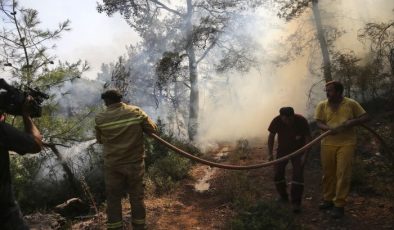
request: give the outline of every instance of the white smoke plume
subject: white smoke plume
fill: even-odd
[[[235,74],[228,76],[230,80],[224,87],[209,88],[204,82],[200,85],[201,97],[200,126],[197,139],[197,143],[202,147],[208,147],[217,142],[233,142],[240,139],[258,140],[259,144],[266,143],[267,129],[271,120],[279,114],[279,109],[284,106],[292,106],[296,112],[312,120],[314,108],[319,100],[325,99],[324,87],[323,82],[319,83],[322,79],[322,75],[312,75],[309,69],[314,68],[321,72],[321,52],[317,42],[305,50],[300,50],[304,55],[297,56],[295,60],[278,67],[271,61],[285,59],[284,54],[295,51],[287,44],[283,45],[287,37],[301,27],[305,27],[310,33],[306,40],[315,35],[315,28],[313,16],[311,10],[307,11],[299,18],[287,23],[278,19],[272,12],[262,10],[251,18],[241,32],[252,34],[261,45],[264,51],[259,57],[261,62],[259,70],[244,74]],[[351,0],[353,1],[319,1],[322,14],[322,20],[325,25],[334,26],[347,32],[335,42],[336,49],[351,49],[358,53],[367,52],[366,48],[358,41],[357,32],[368,22],[386,22],[393,19],[394,1],[375,1],[367,0],[361,1]],[[312,99],[308,93],[312,89]],[[214,76],[219,78],[224,76]]]

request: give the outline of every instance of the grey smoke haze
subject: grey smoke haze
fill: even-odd
[[[315,30],[312,12],[307,10],[303,16],[289,23],[285,23],[276,18],[275,14],[262,10],[255,18],[251,18],[242,32],[249,33],[259,42],[262,48],[259,58],[261,65],[258,71],[253,71],[242,76],[238,73],[228,76],[230,80],[226,86],[220,89],[214,88],[214,94],[218,97],[212,97],[207,87],[201,87],[201,114],[200,127],[197,140],[200,145],[206,147],[217,141],[235,141],[240,138],[255,139],[261,140],[261,144],[266,142],[267,130],[269,123],[278,113],[279,108],[283,106],[293,106],[295,111],[311,119],[313,114],[313,110],[318,100],[326,98],[323,89],[323,82],[312,89],[313,98],[308,98],[308,92],[313,84],[321,80],[322,76],[312,76],[308,68],[320,69],[321,55],[317,42],[309,50],[303,50],[304,56],[298,56],[296,60],[276,68],[271,61],[281,57],[288,50],[293,48],[287,45],[283,47],[278,46],[278,42],[285,41],[286,37],[301,26],[306,27],[311,33],[305,36],[314,36]],[[367,0],[359,1],[354,0],[350,1],[319,1],[324,25],[336,26],[347,31],[335,44],[338,49],[351,49],[358,53],[365,53],[367,49],[357,40],[357,31],[362,29],[366,22],[386,22],[393,18],[394,1],[382,0],[377,1]]]
[[[200,83],[200,116],[197,143],[202,146],[219,141],[234,141],[240,138],[258,139],[265,143],[268,124],[278,113],[279,108],[283,106],[293,106],[297,112],[311,119],[314,107],[318,101],[325,98],[322,83],[315,86],[312,91],[313,98],[308,98],[308,92],[312,85],[321,81],[322,77],[320,73],[321,56],[317,41],[313,43],[311,47],[301,51],[303,55],[297,56],[296,60],[277,66],[277,61],[286,58],[286,54],[293,49],[286,39],[301,26],[306,40],[311,39],[315,34],[313,16],[308,9],[301,17],[287,23],[277,18],[276,13],[265,10],[260,10],[255,14],[251,14],[246,18],[239,18],[245,21],[239,22],[244,26],[232,31],[233,35],[245,33],[252,35],[255,48],[254,52],[259,62],[258,66],[249,73],[230,72],[223,74],[216,74],[210,69],[205,69],[203,65],[199,67]],[[335,42],[336,49],[351,49],[358,53],[366,53],[366,48],[357,40],[357,32],[363,27],[366,22],[384,22],[393,18],[394,1],[385,0],[374,1],[370,0],[351,1],[319,1],[323,24],[334,26],[347,32]],[[146,109],[150,116],[165,118],[169,116],[171,108],[167,103],[160,104],[158,108],[144,103],[141,99],[149,97],[145,94],[135,94],[139,99],[131,98],[132,101],[139,100],[138,105]],[[178,120],[182,125],[187,122],[182,114],[178,114]],[[145,73],[153,70],[145,66],[145,71],[135,70]],[[184,127],[180,132],[180,136],[185,136],[186,131]],[[320,70],[312,76],[310,69]]]
[[[71,115],[75,112],[83,110],[87,107],[99,105],[101,102],[100,96],[102,92],[103,86],[103,82],[97,80],[93,80],[81,78],[77,78],[72,81],[68,81],[64,83],[61,87],[54,89],[55,99],[59,104],[62,112],[67,113]]]

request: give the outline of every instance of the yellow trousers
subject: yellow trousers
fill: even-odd
[[[326,145],[321,145],[321,159],[323,175],[322,181],[323,195],[323,199],[326,201],[332,201],[336,207],[344,207],[346,203],[346,199],[350,190],[351,177],[353,158],[354,153],[355,149],[355,145],[336,146]]]

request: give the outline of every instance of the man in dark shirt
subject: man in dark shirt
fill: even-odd
[[[24,127],[25,131],[23,132],[9,125],[4,122],[0,122],[0,230],[20,230],[29,229],[24,220],[18,204],[16,203],[12,188],[10,170],[10,159],[8,151],[14,151],[21,155],[28,153],[37,153],[41,151],[42,145],[42,136],[30,117],[28,106],[32,98],[28,96],[22,110]]]
[[[269,160],[273,160],[273,151],[275,136],[278,133],[278,145],[276,158],[280,158],[289,154],[300,148],[310,141],[310,129],[307,120],[302,116],[298,114],[294,114],[294,111],[292,107],[284,107],[280,109],[280,115],[273,119],[268,129],[269,133],[268,142]],[[303,170],[303,161],[304,163],[303,155],[298,155],[290,159],[293,167],[292,176],[291,189],[290,194],[294,212],[300,212],[300,209],[304,185]],[[279,195],[278,201],[287,202],[288,200],[287,186],[285,178],[285,170],[288,160],[286,160],[274,165],[274,180],[277,191]]]

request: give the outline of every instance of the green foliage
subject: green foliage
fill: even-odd
[[[93,193],[102,194],[103,188],[101,169],[95,161],[88,157],[84,158],[87,169],[83,168],[76,169],[75,162],[65,162],[57,146],[68,146],[84,141],[92,135],[91,129],[92,125],[92,114],[95,108],[84,108],[72,111],[65,115],[60,112],[60,105],[54,100],[59,87],[62,87],[64,82],[78,78],[89,68],[86,62],[78,61],[76,63],[60,62],[55,63],[55,57],[49,54],[48,50],[54,47],[54,41],[59,38],[62,33],[69,30],[69,20],[59,23],[59,27],[54,30],[42,29],[37,10],[20,7],[17,0],[0,0],[0,20],[5,23],[1,24],[0,39],[0,46],[2,50],[0,57],[1,70],[9,74],[13,80],[11,84],[23,90],[27,87],[37,87],[47,93],[52,94],[43,104],[43,110],[42,117],[35,119],[35,123],[43,136],[44,141],[55,154],[45,149],[39,154],[26,156],[11,157],[11,169],[15,194],[24,211],[32,211],[36,209],[45,209],[63,202],[75,194],[76,190],[71,188],[70,181],[75,181],[78,177],[71,174],[78,172],[84,172],[88,184],[91,183]],[[22,129],[23,125],[20,117],[6,119],[15,126]],[[63,170],[67,166],[70,173],[65,174]],[[55,159],[55,155],[60,159]]]
[[[155,186],[156,193],[161,194],[166,193],[171,191],[178,185],[178,181],[186,177],[191,166],[191,161],[183,157],[171,153],[165,157],[158,160],[151,165],[148,169],[148,176]]]
[[[18,188],[15,195],[21,200],[19,201],[28,200],[32,197],[24,191],[29,191],[34,185],[34,181],[40,169],[39,162],[35,157],[31,157],[29,156],[25,157],[21,157],[13,155],[11,155],[10,160],[10,164],[11,174],[13,177],[13,184],[15,188]]]
[[[10,158],[10,165],[15,195],[21,207],[24,212],[31,212],[40,209],[46,209],[63,202],[64,200],[68,198],[70,190],[68,190],[64,180],[54,180],[56,172],[49,168],[48,177],[44,177],[40,176],[40,171],[43,170],[42,163],[48,160],[48,156],[44,154],[39,155],[17,156]]]
[[[146,167],[148,168],[147,172],[149,180],[153,183],[156,191],[155,192],[159,194],[169,192],[176,187],[178,181],[186,177],[190,168],[192,164],[191,161],[170,151],[170,150],[154,140],[149,140],[145,139],[146,157]],[[193,154],[199,154],[198,149],[191,145],[186,142],[182,141],[178,139],[172,134],[164,134],[165,124],[164,125],[159,118],[157,123],[159,130],[159,135],[164,139],[175,145]]]
[[[41,153],[37,155],[17,156],[13,156],[10,162],[13,185],[16,197],[24,212],[32,212],[38,210],[50,209],[70,198],[76,195],[89,203],[93,202],[86,192],[84,187],[78,195],[74,191],[60,166],[52,163],[53,159],[53,155],[49,153]],[[85,152],[78,153],[78,158],[72,161],[66,161],[75,174],[76,180],[85,180],[76,182],[80,184],[84,183],[88,188],[95,202],[99,203],[105,200],[105,191],[103,171],[103,163],[102,154],[98,154],[99,150],[96,145],[90,145]]]
[[[171,52],[164,52],[163,56],[156,66],[156,71],[158,78],[158,79],[157,83],[160,90],[170,82],[175,82],[176,80],[177,75],[176,75],[179,70],[181,62],[182,62],[183,56],[180,56],[179,53]]]
[[[158,127],[158,135],[167,141],[176,146],[194,155],[201,155],[200,151],[196,147],[192,145],[187,141],[176,138],[174,134],[170,130],[166,130],[166,126],[159,118],[156,123]],[[145,157],[146,166],[148,167],[156,161],[160,159],[164,158],[172,152],[168,148],[159,143],[158,141],[146,138],[145,141],[145,147],[146,159]]]
[[[257,204],[251,207],[245,211],[240,213],[231,223],[231,229],[236,230],[251,230],[274,229],[278,230],[285,229],[301,229],[301,227],[295,224],[294,218],[292,214],[289,210],[282,207],[276,204],[259,201]]]
[[[59,39],[62,32],[70,30],[70,21],[67,20],[59,24],[58,28],[54,30],[42,29],[40,27],[40,21],[38,17],[38,11],[34,9],[27,9],[19,6],[18,1],[12,0],[1,0],[0,9],[0,19],[4,22],[0,35],[0,45],[2,48],[2,57],[5,60],[0,60],[0,64],[4,62],[8,66],[13,67],[10,71],[14,77],[18,78],[20,83],[30,87],[36,76],[41,74],[53,63],[54,57],[48,54],[48,48],[54,40]]]
[[[255,202],[259,193],[258,189],[259,190],[255,180],[249,176],[251,172],[245,171],[225,171],[222,179],[223,183],[223,189],[222,193],[224,198],[230,201],[239,208],[243,209],[248,207]]]

